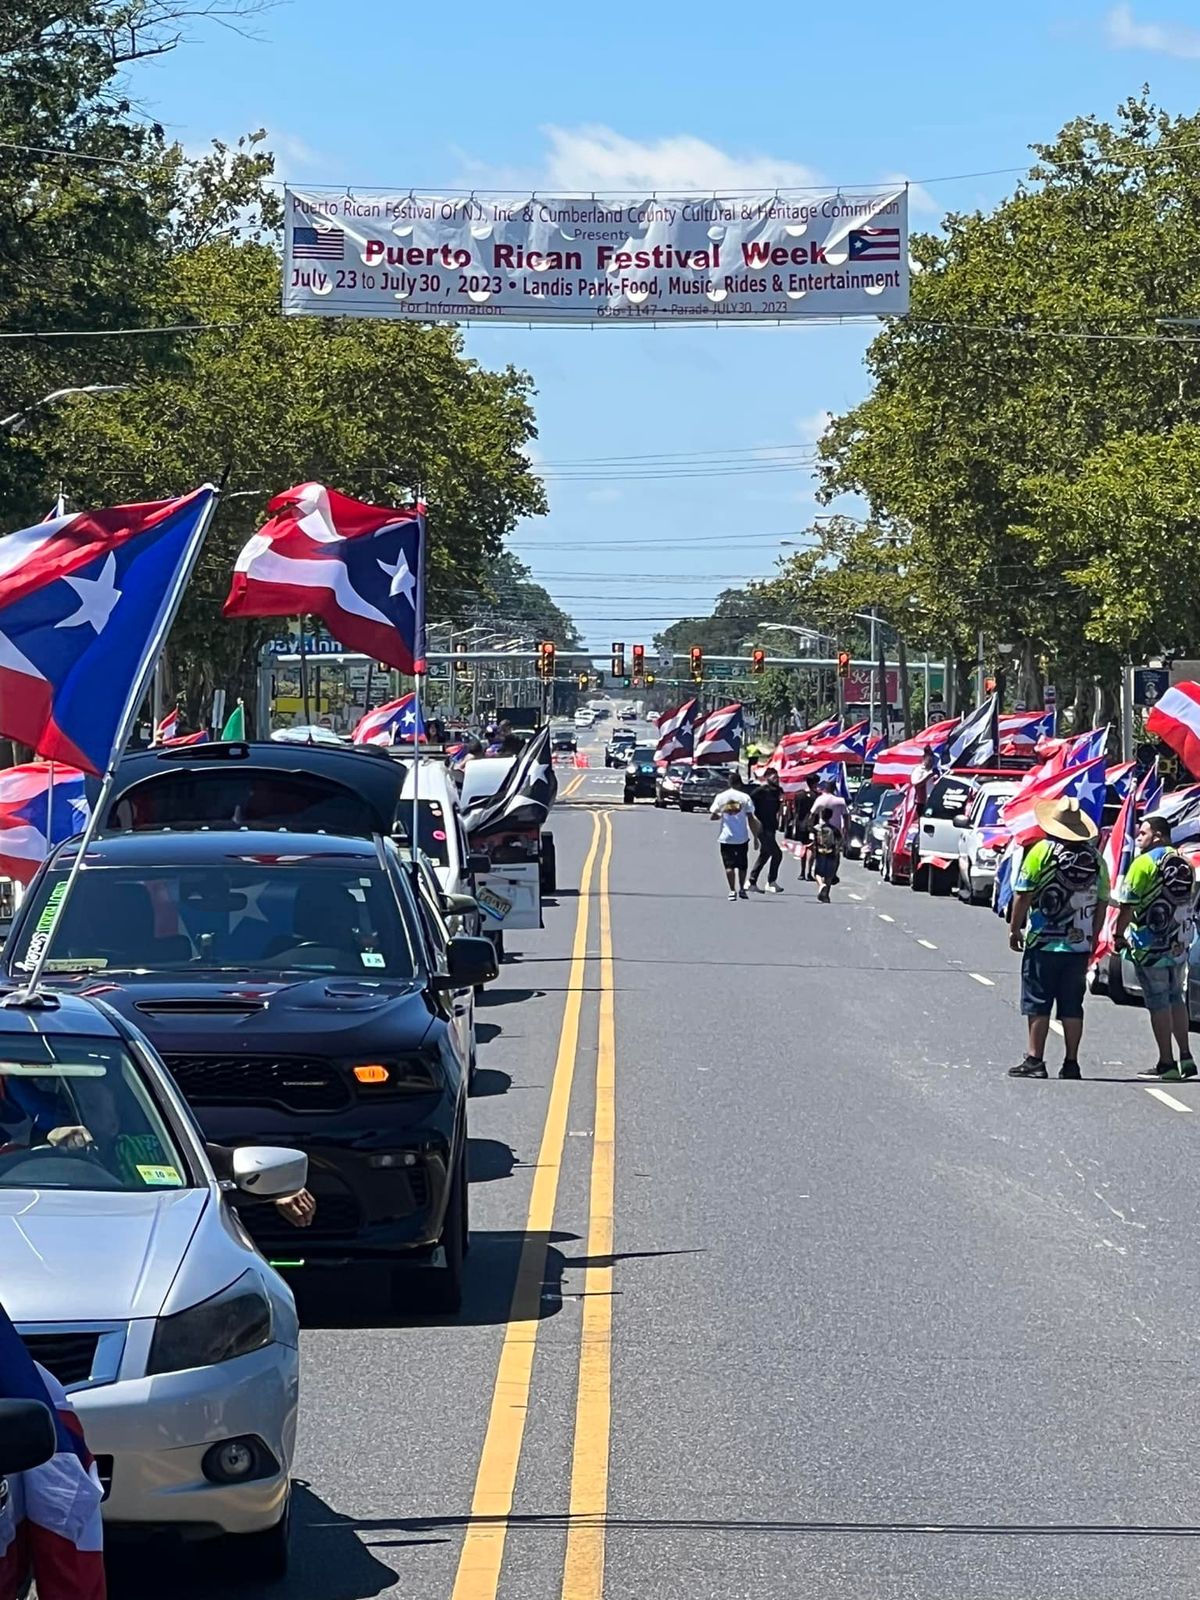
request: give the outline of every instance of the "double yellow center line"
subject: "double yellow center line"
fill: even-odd
[[[594,876],[598,859],[600,983],[596,1089],[586,1273],[566,1555],[562,1600],[599,1600],[602,1594],[610,1428],[615,1120],[615,1012],[609,878],[613,843],[611,815],[591,815],[591,836],[583,868],[559,1046],[512,1299],[470,1513],[451,1600],[496,1600],[527,1418],[549,1237],[553,1226],[579,1044]]]

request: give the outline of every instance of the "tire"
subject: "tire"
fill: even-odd
[[[625,791],[623,797],[623,804],[628,805],[633,805],[635,802],[635,795],[628,791]]]
[[[1133,1005],[1136,999],[1127,989],[1124,983],[1119,954],[1113,954],[1108,958],[1107,975],[1107,989],[1111,1000],[1117,1005]]]
[[[399,1269],[393,1279],[393,1294],[402,1304],[416,1302],[420,1311],[436,1315],[455,1315],[461,1310],[464,1282],[464,1263],[468,1248],[469,1216],[469,1197],[465,1142],[459,1149],[451,1194],[439,1243],[445,1252],[446,1266],[414,1273]]]
[[[689,814],[693,812],[694,808],[692,804],[680,801],[679,806],[680,813]]]
[[[928,879],[928,892],[933,897],[947,897],[953,892],[954,884],[950,869],[928,867],[927,871]]]
[[[281,1581],[286,1577],[289,1565],[291,1510],[291,1495],[289,1490],[285,1511],[279,1522],[272,1527],[252,1534],[230,1535],[223,1540],[221,1554],[227,1570],[238,1578],[258,1583],[271,1583]]]
[[[654,802],[655,809],[666,809],[666,804],[665,800],[658,796],[656,796]]]
[[[924,892],[927,888],[928,884],[929,868],[921,865],[918,858],[913,858],[908,880],[910,889],[916,892]]]
[[[540,892],[542,896],[553,896],[557,890],[556,863],[556,850],[553,833],[542,833],[540,844],[540,853],[539,874]]]

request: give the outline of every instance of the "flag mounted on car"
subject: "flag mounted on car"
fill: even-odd
[[[27,886],[53,847],[80,832],[87,822],[89,808],[85,793],[85,776],[81,769],[37,761],[0,771],[0,872]]]
[[[744,720],[741,703],[735,703],[716,710],[703,719],[696,727],[693,756],[694,764],[720,764],[738,760],[744,736]]]
[[[499,790],[467,808],[463,817],[464,828],[472,842],[480,842],[492,834],[509,830],[543,825],[557,794],[558,786],[550,751],[550,730],[546,725],[534,735],[514,760]]]
[[[655,750],[655,761],[660,764],[692,757],[693,753],[697,700],[693,698],[659,719],[660,736]]]
[[[208,485],[181,499],[72,514],[9,535],[0,542],[0,733],[27,745],[40,755],[99,774],[107,767],[128,722],[129,704],[162,642],[210,519],[217,491]]]
[[[426,730],[424,720],[415,693],[411,692],[366,713],[357,723],[351,734],[351,741],[356,744],[372,744],[389,746],[402,742],[426,739]]]
[[[961,720],[948,736],[942,754],[943,768],[986,766],[996,758],[998,751],[998,697],[993,693],[972,712]]]
[[[1017,843],[1024,845],[1037,838],[1042,832],[1036,816],[1036,807],[1040,802],[1062,798],[1077,799],[1080,807],[1099,826],[1102,816],[1105,794],[1105,759],[1102,755],[1092,760],[1049,775],[1027,788],[1023,787],[1006,802],[1001,811],[1000,823]]]
[[[408,674],[425,673],[425,563],[426,521],[424,504],[404,510],[365,504],[314,482],[287,489],[269,503],[270,518],[246,544],[238,556],[223,614],[231,617],[318,616],[341,644]]]

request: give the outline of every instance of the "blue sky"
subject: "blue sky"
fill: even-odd
[[[872,183],[899,175],[915,181],[913,227],[934,227],[942,212],[991,205],[1011,188],[1031,141],[1050,137],[1069,118],[1088,111],[1106,115],[1145,82],[1168,110],[1191,113],[1200,101],[1200,22],[1192,0],[1145,0],[1133,6],[1024,0],[994,6],[953,0],[755,8],[692,0],[687,6],[458,4],[426,8],[387,0],[290,0],[258,18],[254,38],[209,26],[188,49],[138,71],[137,96],[188,146],[265,126],[285,176],[300,184],[449,191],[530,185],[544,192]],[[597,647],[644,639],[678,616],[706,610],[721,587],[770,572],[783,540],[805,528],[816,510],[805,455],[827,412],[846,409],[866,392],[864,326],[814,328],[476,329],[468,349],[485,364],[519,363],[537,382],[538,464],[549,474],[550,516],[520,529],[512,544]]]

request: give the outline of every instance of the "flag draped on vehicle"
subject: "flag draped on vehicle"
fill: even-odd
[[[538,731],[514,760],[499,790],[492,796],[483,797],[466,809],[463,819],[465,831],[475,843],[492,834],[512,828],[540,826],[545,820],[556,796],[558,787],[550,752],[550,731],[548,725]]]
[[[83,830],[90,812],[84,789],[85,777],[81,769],[55,764],[39,762],[16,766],[0,772],[0,872],[27,885],[51,848]]]
[[[696,726],[694,743],[693,758],[695,764],[720,764],[738,759],[744,736],[744,722],[742,704],[734,703],[713,711]]]
[[[425,723],[414,691],[366,713],[357,723],[351,735],[352,743],[389,746],[399,742],[421,740],[426,737]]]
[[[1170,687],[1149,710],[1146,719],[1146,732],[1162,740],[1177,754],[1193,777],[1200,777],[1200,683],[1185,681]]]
[[[104,1600],[106,1591],[101,1516],[102,1487],[77,1416],[59,1383],[32,1359],[7,1314],[0,1307],[0,1398],[38,1401],[48,1407],[55,1420],[57,1451],[48,1463],[8,1479],[8,1495],[0,1505],[0,1596],[17,1595],[26,1567],[31,1568],[40,1600]]]
[[[216,491],[207,485],[182,499],[70,514],[9,535],[0,545],[0,733],[27,745],[45,757],[100,774],[109,763],[132,695],[177,603],[181,576],[190,566],[206,530]]]
[[[270,501],[271,518],[251,537],[238,556],[223,614],[238,617],[314,615],[322,619],[333,636],[343,644],[408,674],[425,672],[425,506],[400,509],[364,504],[314,482],[287,490]]]

